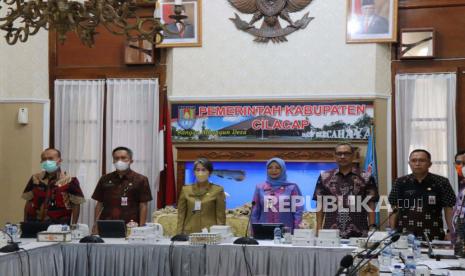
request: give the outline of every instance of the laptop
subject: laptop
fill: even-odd
[[[97,224],[99,236],[103,238],[125,238],[126,236],[126,225],[124,220],[97,220]]]
[[[20,224],[21,234],[21,238],[37,238],[37,233],[39,232],[46,231],[48,227],[53,223],[51,222],[29,221],[31,222],[21,222]]]
[[[273,240],[274,238],[274,229],[277,227],[281,228],[281,233],[285,224],[279,223],[252,223],[252,225],[253,235],[255,239],[266,240]]]
[[[427,233],[425,231],[424,234],[423,232],[425,239],[426,242],[428,247],[428,251],[427,254],[429,258],[436,259],[459,259],[454,255],[448,255],[438,254],[434,254],[432,245]]]

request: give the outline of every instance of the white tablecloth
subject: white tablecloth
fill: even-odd
[[[145,244],[141,245],[129,244],[123,239],[107,239],[105,244],[56,243],[58,244],[32,242],[23,246],[28,250],[30,257],[30,274],[26,270],[28,266],[25,252],[20,253],[23,264],[23,274],[20,273],[20,260],[17,253],[0,254],[0,275],[42,275],[60,276],[109,275],[113,276],[164,275],[247,275],[247,268],[244,257],[244,249],[253,275],[334,275],[343,256],[353,251],[354,247],[327,248],[317,247],[296,247],[288,245],[275,245],[271,242],[262,242],[257,246],[244,246],[228,244],[201,246],[192,246],[185,243],[178,243],[173,246],[168,241],[158,244]]]

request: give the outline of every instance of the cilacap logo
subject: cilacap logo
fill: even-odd
[[[178,125],[185,130],[190,129],[194,126],[196,119],[196,110],[195,106],[180,106],[182,107],[178,107]]]

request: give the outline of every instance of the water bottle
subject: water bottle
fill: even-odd
[[[380,264],[380,269],[384,271],[388,271],[390,269],[391,263],[391,256],[392,252],[391,245],[389,245],[385,247],[381,253]]]
[[[421,253],[421,242],[419,240],[415,239],[414,241],[413,252],[414,257],[416,260],[420,260],[422,258]]]
[[[274,230],[274,243],[276,244],[280,244],[281,242],[281,229],[278,227],[277,226]]]
[[[391,275],[394,276],[404,276],[403,272],[401,268],[401,265],[395,265]]]
[[[10,229],[11,229],[10,231],[11,237],[12,235],[13,242],[19,242],[19,235],[18,233],[19,229],[18,225],[15,224],[11,224]]]
[[[408,234],[407,239],[408,243],[408,247],[413,249],[414,245],[415,237],[416,239],[415,235],[411,234]]]
[[[405,266],[405,276],[415,276],[416,272],[416,263],[413,255],[408,255],[407,258]]]
[[[464,248],[465,244],[465,219],[459,217],[456,222],[455,227],[455,236],[454,249],[454,253],[457,257],[461,258],[465,257],[465,252]]]
[[[11,224],[12,223],[8,222],[5,224],[4,230],[7,234],[11,236]]]

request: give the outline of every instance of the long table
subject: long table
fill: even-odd
[[[275,245],[271,242],[262,241],[259,246],[245,246],[227,244],[200,246],[193,246],[186,243],[177,243],[173,245],[168,242],[157,244],[128,244],[126,240],[116,239],[107,239],[105,244],[55,243],[57,244],[31,242],[23,246],[29,251],[31,269],[29,274],[26,254],[22,251],[20,259],[17,253],[0,254],[0,275],[49,275],[55,276],[112,275],[132,276],[147,275],[232,275],[247,275],[249,270],[255,275],[334,275],[339,266],[340,259],[345,255],[350,253],[356,248],[347,246],[334,248],[324,247],[297,247],[289,245]],[[23,262],[23,273],[20,272],[20,260]],[[244,257],[244,253],[247,258],[247,264]]]

